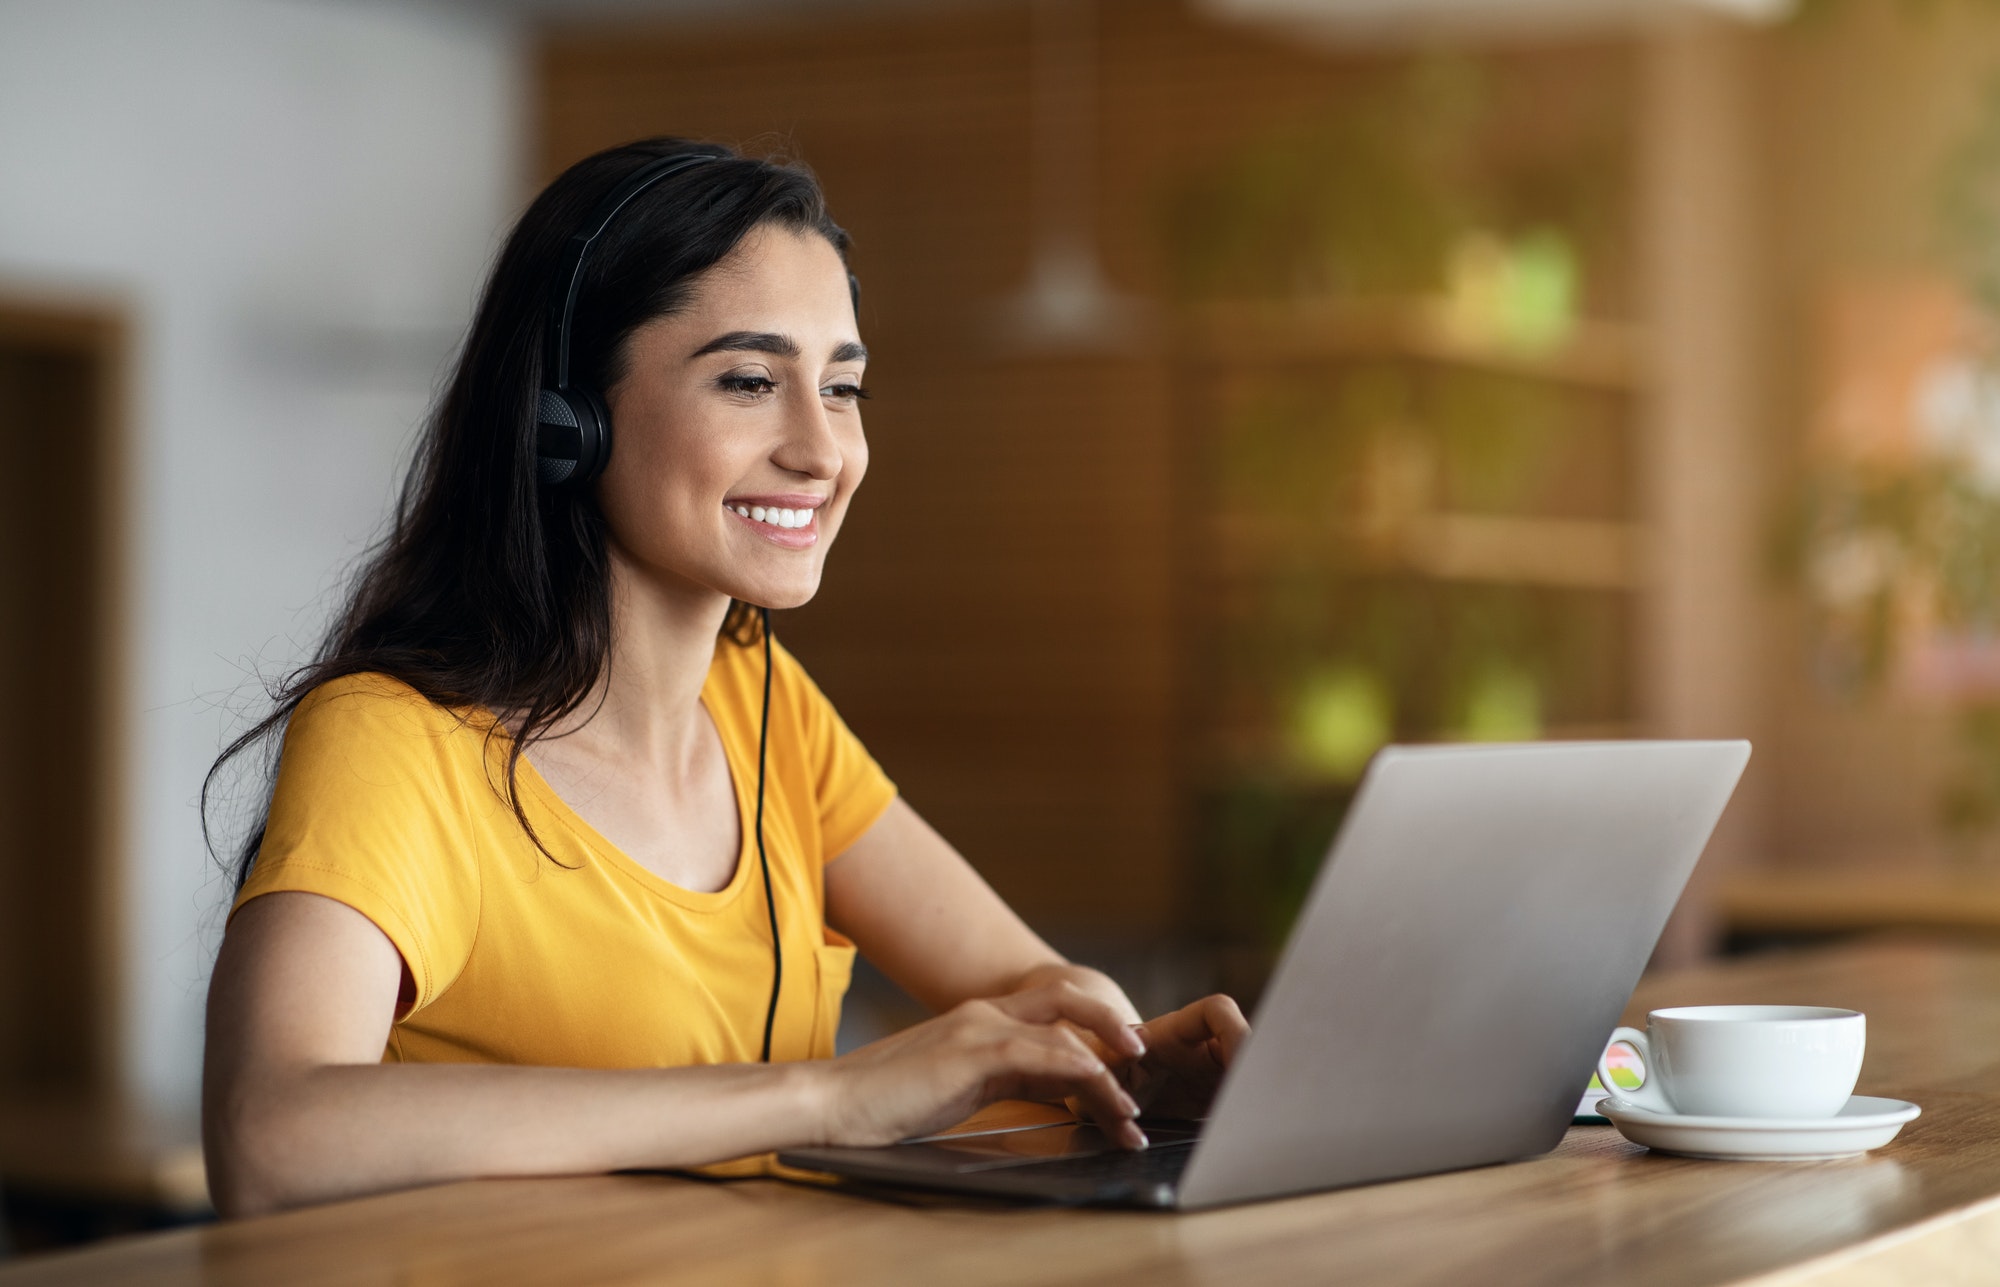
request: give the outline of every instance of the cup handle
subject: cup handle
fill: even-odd
[[[1621,1026],[1615,1029],[1598,1060],[1597,1075],[1606,1093],[1648,1110],[1665,1113],[1674,1111],[1657,1082],[1646,1034],[1633,1028]],[[1621,1089],[1612,1078],[1608,1057],[1610,1047],[1621,1042],[1630,1045],[1638,1054],[1645,1072],[1643,1083],[1635,1090]]]

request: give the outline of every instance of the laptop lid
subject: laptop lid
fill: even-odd
[[[1318,875],[1179,1185],[1178,1206],[1200,1207],[1535,1156],[1559,1143],[1592,1069],[1749,758],[1747,741],[1389,747],[1377,755]]]

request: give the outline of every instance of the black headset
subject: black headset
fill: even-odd
[[[589,251],[621,211],[642,192],[666,178],[719,157],[705,154],[665,157],[641,167],[601,201],[567,245],[558,281],[561,292],[551,308],[544,382],[538,397],[536,444],[538,477],[545,486],[580,486],[599,476],[608,462],[612,444],[610,416],[598,392],[570,382],[570,337],[576,301]],[[763,826],[772,672],[772,634],[768,610],[758,607],[764,662],[757,770],[755,836],[772,937],[773,977],[759,1061],[769,1062],[783,970],[781,940]]]
[[[570,344],[574,310],[589,253],[602,234],[629,203],[656,183],[701,164],[720,159],[714,155],[680,155],[658,159],[640,168],[603,199],[568,243],[557,279],[560,293],[551,302],[543,383],[538,396],[536,446],[539,481],[549,485],[583,485],[599,475],[608,461],[612,444],[609,411],[598,392],[570,382]]]

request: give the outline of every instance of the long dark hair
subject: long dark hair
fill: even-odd
[[[628,336],[639,326],[684,307],[697,277],[726,257],[753,228],[770,223],[822,236],[846,258],[850,238],[831,220],[815,177],[797,164],[745,157],[725,147],[663,136],[606,150],[570,166],[533,201],[509,235],[487,283],[456,366],[425,427],[396,505],[390,532],[364,557],[341,610],[313,659],[271,687],[272,710],[224,749],[205,777],[201,800],[204,834],[216,852],[209,816],[219,773],[252,747],[264,747],[263,794],[257,821],[230,864],[240,889],[263,842],[277,752],[274,737],[309,692],[339,677],[372,672],[396,678],[444,709],[507,711],[516,728],[501,789],[523,828],[540,845],[516,791],[521,751],[581,706],[606,670],[611,646],[610,572],[604,521],[590,489],[542,487],[537,480],[535,429],[551,306],[565,243],[603,198],[636,170],[663,157],[700,154],[717,158],[661,180],[626,207],[593,248],[578,295],[571,345],[572,379],[603,392],[624,376]],[[755,610],[733,602],[722,631],[740,645],[757,641]]]

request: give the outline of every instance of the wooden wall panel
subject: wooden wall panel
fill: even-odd
[[[1024,281],[1029,250],[1029,8],[1011,3],[931,15],[563,33],[546,41],[542,61],[544,174],[619,140],[667,131],[758,146],[761,135],[782,138],[822,175],[838,218],[855,234],[875,397],[868,410],[874,465],[818,602],[781,623],[786,636],[917,806],[953,838],[1011,900],[1040,925],[1149,932],[1170,926],[1179,912],[1171,551],[1174,547],[1169,386],[1161,357],[1027,359],[994,352],[985,336],[989,306]],[[1267,78],[1271,52],[1254,41],[1198,28],[1164,5],[1108,6],[1103,16],[1102,230],[1108,268],[1129,289],[1147,289],[1158,277],[1156,228],[1163,155],[1187,156],[1200,140],[1181,96],[1280,83],[1296,98],[1318,69],[1315,59],[1294,60],[1290,77]],[[1226,113],[1202,113],[1211,148]]]
[[[756,146],[783,139],[822,176],[837,218],[854,233],[875,399],[867,406],[874,465],[818,600],[779,628],[912,800],[1038,925],[1148,934],[1183,923],[1177,693],[1201,678],[1184,673],[1176,639],[1176,435],[1185,427],[1172,360],[1163,345],[1122,357],[1028,358],[995,350],[986,327],[993,303],[1024,283],[1030,244],[1030,7],[1020,2],[663,26],[559,27],[541,43],[539,170],[544,179],[590,151],[638,136],[672,133]],[[1162,0],[1109,0],[1099,6],[1099,238],[1108,272],[1123,290],[1159,297],[1164,280],[1163,203],[1186,174],[1256,133],[1327,107],[1388,63],[1289,47],[1275,38],[1203,21]]]

